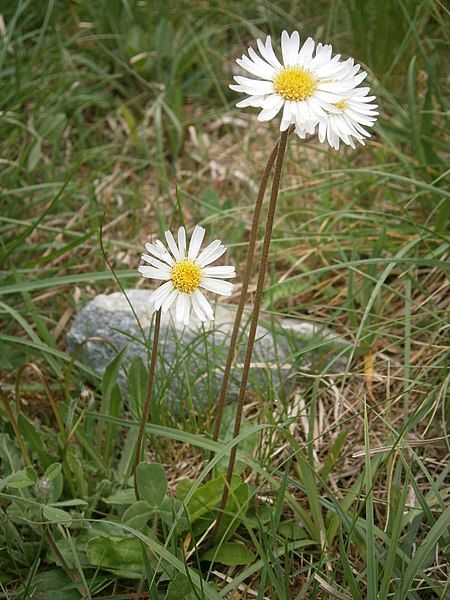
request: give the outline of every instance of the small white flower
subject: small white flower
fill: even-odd
[[[362,126],[371,127],[376,122],[378,113],[377,109],[378,105],[371,103],[376,97],[367,95],[370,91],[369,87],[353,89],[353,95],[349,97],[343,97],[333,105],[337,111],[328,114],[326,120],[319,120],[318,125],[318,138],[321,143],[327,141],[332,148],[339,150],[340,139],[346,144],[354,148],[356,147],[354,141],[355,140],[364,145],[364,138],[370,137],[371,134]],[[295,130],[299,137],[303,138],[308,134],[314,133],[315,127],[313,127],[313,131],[297,125]]]
[[[335,149],[339,149],[339,140],[352,147],[355,148],[355,144],[353,138],[364,146],[364,138],[370,137],[370,133],[362,126],[371,127],[376,122],[378,113],[377,109],[378,105],[372,103],[376,96],[367,96],[371,89],[367,87],[365,88],[356,88],[350,97],[345,96],[333,106],[340,112],[334,113],[330,113],[326,121],[319,121],[318,132],[319,141],[323,143],[326,139],[331,147]]]
[[[213,309],[200,288],[225,296],[231,295],[233,288],[233,284],[222,280],[236,277],[235,266],[208,266],[223,255],[227,248],[218,240],[213,241],[200,253],[200,249],[205,233],[205,229],[197,225],[194,230],[188,247],[185,227],[178,228],[178,244],[169,230],[165,232],[168,249],[161,241],[144,244],[149,254],[142,255],[142,259],[151,266],[141,265],[138,270],[144,277],[166,281],[150,295],[150,311],[154,312],[160,309],[166,313],[175,301],[176,303],[175,315],[177,322],[188,325],[191,309],[202,322],[215,319]]]
[[[363,143],[363,138],[370,135],[361,125],[372,126],[376,119],[375,105],[367,104],[375,98],[367,96],[369,89],[357,87],[367,75],[352,58],[342,62],[339,55],[332,56],[332,45],[317,44],[309,37],[300,48],[300,34],[295,30],[291,36],[284,30],[281,37],[281,44],[283,63],[279,61],[273,50],[270,35],[264,43],[257,39],[257,44],[261,57],[252,48],[248,48],[248,56],[244,55],[236,61],[241,67],[260,79],[253,79],[239,76],[233,77],[238,85],[229,85],[234,90],[249,96],[237,103],[238,107],[253,106],[263,108],[257,118],[262,121],[271,120],[283,109],[280,130],[284,131],[292,124],[296,124],[296,131],[301,138],[319,128],[319,137],[321,141],[327,140],[334,149],[339,147],[339,139],[354,147],[353,138]]]

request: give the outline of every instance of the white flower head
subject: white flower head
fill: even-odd
[[[339,111],[330,113],[325,121],[319,121],[318,128],[318,135],[319,139],[322,143],[326,140],[332,148],[338,150],[340,140],[355,149],[354,139],[364,146],[364,138],[371,137],[369,131],[363,126],[370,127],[376,122],[378,113],[377,109],[378,105],[372,103],[376,96],[367,96],[371,89],[366,87],[364,88],[356,88],[350,96],[343,96],[333,107]]]
[[[231,295],[234,285],[224,279],[236,277],[235,266],[208,266],[224,254],[227,248],[218,240],[211,242],[204,250],[200,251],[205,233],[205,229],[197,225],[194,229],[188,246],[185,227],[178,228],[177,244],[170,230],[165,232],[168,249],[159,239],[154,243],[146,243],[145,247],[149,254],[142,254],[142,260],[151,266],[141,265],[138,270],[144,277],[164,281],[150,296],[150,311],[154,312],[160,309],[166,313],[175,302],[175,313],[176,321],[188,325],[191,312],[191,308],[199,320],[203,322],[214,319],[214,313],[212,308],[201,289],[225,296]]]
[[[327,140],[333,148],[339,147],[339,139],[354,147],[353,137],[362,143],[363,138],[371,135],[361,125],[372,125],[376,119],[375,105],[363,106],[374,98],[367,96],[366,88],[357,88],[367,75],[351,58],[343,62],[339,54],[332,57],[332,45],[316,44],[310,37],[300,46],[300,35],[296,30],[290,35],[284,30],[281,37],[282,63],[278,60],[272,47],[271,38],[267,36],[265,43],[257,39],[257,44],[260,55],[252,48],[248,48],[248,56],[244,55],[236,61],[240,66],[259,79],[238,76],[234,77],[236,84],[230,85],[231,89],[246,94],[246,98],[237,103],[238,107],[252,106],[262,108],[257,118],[262,121],[272,120],[282,110],[280,130],[284,131],[293,123],[296,127],[296,131],[300,137],[313,132],[319,125],[319,138]]]

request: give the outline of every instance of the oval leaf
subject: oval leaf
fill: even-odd
[[[46,470],[44,474],[44,477],[50,481],[54,479],[58,476],[62,469],[62,465],[59,463],[52,463]]]
[[[225,542],[208,550],[202,555],[201,559],[210,562],[218,562],[228,566],[245,565],[254,562],[255,558],[255,554],[246,548],[242,544],[234,542]]]
[[[167,491],[167,478],[163,466],[158,463],[153,463],[141,462],[138,466],[136,472],[136,480],[141,499],[147,501],[153,509],[157,509],[161,504]]]
[[[19,489],[23,488],[28,487],[35,484],[38,480],[38,476],[35,470],[31,467],[27,467],[27,468],[16,472],[11,474],[4,480],[7,485],[12,488]]]
[[[110,536],[99,536],[90,540],[87,545],[86,550],[88,558],[92,565],[113,571],[126,577],[141,579],[144,568],[142,544],[136,537]]]
[[[152,509],[148,502],[142,500],[137,502],[136,502],[125,511],[122,518],[122,523],[123,523],[135,529],[140,530],[146,525],[152,514]]]
[[[71,523],[71,519],[70,515],[66,511],[50,506],[45,506],[43,510],[43,515],[45,519],[53,523],[65,524],[67,525]]]

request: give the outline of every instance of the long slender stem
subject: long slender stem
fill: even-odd
[[[152,391],[155,372],[161,320],[161,309],[156,312],[153,336],[152,350],[148,374],[147,387],[145,400],[140,422],[137,441],[136,445],[135,458],[133,469],[134,481],[134,488],[136,498],[139,502],[140,498],[136,480],[136,469],[141,459],[143,438],[144,436],[145,426],[147,422],[152,398]]]
[[[225,403],[229,379],[236,352],[236,348],[238,336],[247,297],[248,289],[251,277],[254,256],[259,224],[263,202],[268,180],[278,152],[279,140],[278,140],[271,152],[263,172],[254,209],[243,277],[239,303],[237,309],[228,351],[217,408],[213,436],[213,440],[218,441]],[[210,460],[214,457],[212,451]]]
[[[236,417],[233,436],[234,440],[240,433],[244,402],[247,386],[258,322],[262,298],[271,240],[282,169],[289,131],[287,130],[281,134],[275,168],[264,238],[261,256],[254,304],[241,381],[237,403]],[[215,537],[219,529],[228,498],[237,452],[237,444],[231,449],[224,488],[218,515],[212,537]]]

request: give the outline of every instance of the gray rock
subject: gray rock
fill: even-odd
[[[215,321],[205,324],[193,319],[188,327],[177,324],[170,313],[162,315],[157,372],[155,383],[155,397],[169,405],[175,410],[192,408],[199,409],[205,408],[218,397],[223,369],[236,310],[235,305],[219,305],[215,306]],[[127,395],[126,371],[134,357],[141,357],[144,362],[148,362],[148,349],[151,345],[151,328],[152,318],[148,310],[149,290],[126,290],[127,299],[120,291],[109,295],[100,294],[86,304],[77,314],[67,334],[67,346],[71,354],[85,338],[93,337],[97,340],[85,342],[79,349],[79,359],[101,376],[108,364],[122,347],[128,346],[124,363],[125,368],[119,372],[119,383],[123,393]],[[258,396],[270,397],[286,395],[294,384],[296,368],[309,368],[316,362],[317,346],[321,348],[323,344],[311,344],[311,338],[324,337],[311,324],[285,319],[269,329],[262,325],[258,326],[249,384],[249,388]],[[228,396],[229,402],[236,398],[240,377],[250,313],[245,313]],[[311,351],[302,352],[293,360],[299,348],[306,348],[311,345]],[[328,339],[331,333],[326,331],[325,335]]]

